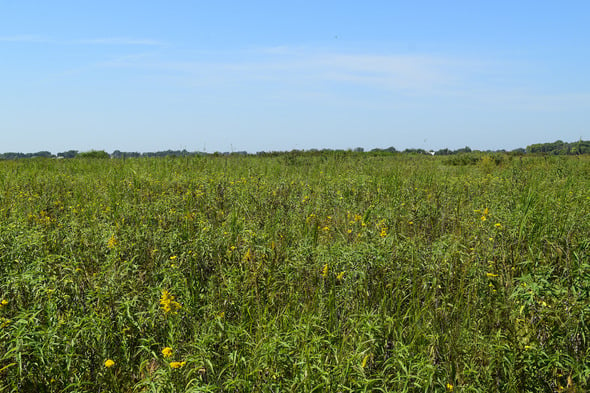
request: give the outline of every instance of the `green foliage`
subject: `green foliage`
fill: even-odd
[[[527,146],[526,151],[528,153],[538,153],[554,155],[569,155],[590,154],[590,141],[583,141],[581,140],[577,142],[567,143],[559,140],[552,143],[544,143],[534,144]]]
[[[421,155],[327,152],[312,154],[293,152],[289,155],[145,158],[113,160],[26,160],[0,162],[0,392],[73,392],[372,391],[395,392],[488,391],[583,391],[590,378],[588,331],[590,312],[590,160],[586,157],[519,157],[471,152],[442,158]],[[470,165],[447,165],[457,157]]]
[[[91,150],[90,151],[78,153],[76,156],[78,158],[91,158],[106,159],[110,158],[110,156],[107,152],[103,151]]]
[[[473,165],[477,164],[480,160],[481,154],[477,153],[466,152],[462,153],[451,155],[445,158],[444,162],[448,165],[462,166],[467,165]]]

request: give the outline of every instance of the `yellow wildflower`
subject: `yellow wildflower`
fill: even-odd
[[[170,365],[171,368],[176,369],[183,367],[186,363],[187,362],[178,362],[174,361],[176,362],[171,362]]]
[[[454,388],[453,384],[449,383],[447,383],[446,386],[446,390],[449,392],[453,392]]]
[[[4,299],[0,302],[0,308],[7,305],[8,304],[8,300]]]
[[[171,313],[176,314],[179,309],[182,308],[181,304],[175,301],[175,297],[174,296],[170,294],[168,290],[163,290],[162,293],[160,300],[160,304],[165,314],[167,314]]]
[[[9,325],[12,321],[9,319],[5,319],[7,318],[0,317],[0,329],[1,329]]]
[[[367,364],[368,360],[370,356],[368,353],[363,359],[361,363],[361,368],[365,368]]]
[[[107,368],[109,368],[115,365],[115,363],[112,359],[108,359],[104,362],[104,366]]]
[[[386,227],[382,227],[380,233],[380,237],[384,238],[385,237],[387,236],[387,229]]]
[[[489,216],[489,209],[486,207],[483,211],[482,213],[481,220],[482,221],[486,221],[487,219],[488,214]]]
[[[107,243],[107,247],[110,249],[112,249],[116,247],[118,243],[117,239],[115,238],[114,233],[109,239]]]
[[[252,261],[254,257],[253,258],[253,253],[251,249],[249,247],[246,253],[243,257],[243,261]]]
[[[490,278],[498,277],[498,274],[491,273],[487,272],[489,273],[486,273],[486,275],[489,279]]]
[[[345,274],[345,271],[343,271],[339,273],[336,278],[337,278],[337,280],[341,281],[343,278]]]
[[[168,347],[164,347],[166,348],[163,348],[161,352],[162,352],[163,356],[167,358],[171,356],[172,354],[172,348]]]
[[[322,269],[321,273],[322,277],[327,277],[329,269],[328,264],[325,264]]]
[[[496,223],[494,226],[499,229],[503,228],[502,227],[501,223]]]

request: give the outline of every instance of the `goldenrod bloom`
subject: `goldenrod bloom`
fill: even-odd
[[[171,368],[176,369],[183,367],[186,363],[186,362],[182,361],[184,362],[171,362],[170,365]]]
[[[172,354],[172,348],[168,347],[166,347],[161,351],[164,357],[170,357]]]
[[[489,209],[486,207],[483,211],[482,213],[481,220],[482,221],[486,221],[487,219],[488,214],[489,216]]]
[[[115,365],[115,363],[112,359],[108,359],[104,362],[104,366],[107,368],[109,368]]]
[[[165,314],[167,314],[171,313],[176,314],[179,309],[182,308],[181,304],[175,301],[175,297],[174,296],[170,294],[168,290],[163,290],[162,293],[160,300],[160,304]]]
[[[12,322],[11,320],[6,318],[0,317],[0,329],[1,329],[7,326]]]
[[[368,353],[363,359],[361,363],[361,368],[365,368],[367,364],[367,362],[370,356]]]
[[[118,242],[114,235],[112,235],[109,239],[107,243],[107,247],[110,249],[111,249],[117,246]]]

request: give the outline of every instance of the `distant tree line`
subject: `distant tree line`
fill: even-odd
[[[248,155],[247,151],[206,153],[197,151],[190,152],[185,149],[181,150],[169,150],[153,152],[124,152],[117,150],[110,154],[102,150],[93,150],[82,152],[71,150],[60,152],[55,155],[48,151],[41,151],[32,153],[9,152],[0,154],[0,160],[9,160],[31,158],[61,158],[65,159],[76,158],[111,158],[118,159],[148,157],[179,157],[211,155],[215,156]],[[375,155],[396,154],[418,154],[446,156],[480,152],[474,151],[467,146],[453,151],[447,148],[435,151],[420,149],[406,149],[400,152],[393,147],[372,149],[368,153],[361,147],[346,150],[320,149],[281,151],[261,151],[256,153],[257,156],[275,156],[284,155],[297,156],[301,155],[352,154],[371,154]],[[569,155],[590,154],[590,141],[580,141],[567,143],[559,140],[554,142],[533,144],[523,148],[518,148],[510,151],[500,150],[493,151],[489,150],[484,152],[488,153],[531,154],[554,155]]]
[[[198,155],[196,156],[206,155],[206,153],[198,152],[190,152],[185,149],[181,150],[171,150],[152,152],[145,152],[141,153],[137,152],[122,152],[116,149],[111,155],[112,158],[126,158],[149,157],[162,157],[173,156],[180,157],[193,156]]]
[[[560,140],[558,140],[552,143],[543,143],[535,144],[527,146],[526,151],[528,153],[536,153],[552,155],[569,155],[590,154],[590,141],[586,141],[580,140],[577,142],[566,143]]]
[[[77,150],[67,150],[69,151],[60,152],[55,155],[48,151],[42,151],[34,153],[25,153],[9,152],[0,154],[0,159],[8,160],[30,158],[55,158],[60,159],[83,158],[122,158],[145,157],[157,157],[176,156],[178,157],[200,155],[206,155],[206,153],[198,152],[189,152],[185,150],[170,150],[154,152],[146,152],[142,153],[136,152],[124,152],[117,150],[110,154],[102,150],[92,150],[84,152],[80,152]]]
[[[54,157],[52,153],[48,151],[39,151],[41,152],[31,153],[27,153],[9,152],[1,154],[0,155],[0,159],[21,159],[26,158],[45,157],[49,158]]]

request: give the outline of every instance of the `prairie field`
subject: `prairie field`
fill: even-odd
[[[319,154],[286,154],[262,156],[218,156],[118,159],[32,159],[0,162],[0,392],[527,392],[586,391],[590,378],[590,156],[548,157],[473,154],[453,157],[335,152]]]

